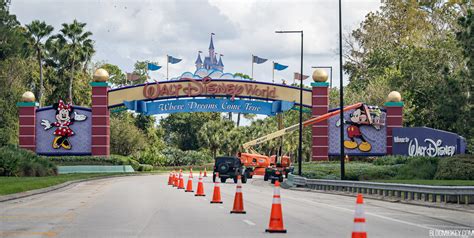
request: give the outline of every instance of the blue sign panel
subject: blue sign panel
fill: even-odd
[[[215,99],[184,99],[186,100],[155,101],[124,101],[124,105],[129,109],[145,115],[163,114],[183,112],[224,112],[245,113],[269,115],[275,115],[280,112],[289,110],[294,106],[294,102],[279,101],[269,102],[245,100]]]
[[[414,127],[412,128],[393,128],[393,146],[392,148],[393,154],[413,156],[427,156],[431,157],[448,156],[452,156],[455,154],[465,154],[466,142],[464,138],[454,133],[444,131],[425,127]]]

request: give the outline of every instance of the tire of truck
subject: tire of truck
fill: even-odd
[[[245,177],[247,178],[245,179],[250,178],[251,178],[250,171],[249,170],[245,170],[244,174],[243,174],[242,178]]]
[[[213,183],[215,183],[216,179],[216,175],[217,174],[213,173]]]
[[[277,180],[273,179],[271,180],[271,184],[275,184],[275,181]]]
[[[220,178],[221,182],[221,183],[225,183],[227,178],[220,177],[222,178]]]
[[[266,172],[264,175],[264,181],[268,181],[268,176]]]
[[[237,176],[233,178],[234,183],[237,183],[238,181],[238,177]]]
[[[247,181],[247,176],[243,175],[245,176],[242,176],[241,180],[243,181],[241,182],[245,184]]]
[[[280,183],[283,182],[283,178],[284,180],[283,175],[281,175],[278,180]]]

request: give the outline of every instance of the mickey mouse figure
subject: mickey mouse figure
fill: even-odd
[[[58,128],[54,131],[55,139],[53,140],[52,147],[55,149],[62,147],[67,150],[71,150],[72,146],[68,138],[75,134],[73,130],[69,127],[76,121],[83,121],[87,119],[87,115],[81,115],[76,113],[70,103],[65,104],[62,99],[57,103],[53,104],[53,107],[56,111],[55,119],[56,117],[56,122],[51,123],[47,120],[42,120],[41,125],[43,125],[45,130],[47,130],[54,126]]]
[[[372,145],[368,142],[366,140],[362,134],[360,128],[363,125],[369,125],[371,124],[367,115],[361,108],[354,110],[350,115],[350,121],[344,120],[344,124],[348,124],[347,132],[349,139],[344,141],[344,147],[350,149],[354,149],[358,147],[359,150],[363,152],[367,152],[371,150]],[[356,138],[362,141],[359,145],[356,140]],[[340,121],[335,125],[340,126]]]

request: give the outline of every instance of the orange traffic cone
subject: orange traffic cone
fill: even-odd
[[[193,178],[191,173],[188,178],[188,180],[185,192],[194,192],[193,189]]]
[[[179,180],[178,189],[184,189],[184,179],[182,175],[182,170],[180,170],[179,176]]]
[[[205,167],[204,169],[204,173],[203,177],[207,177],[207,171]]]
[[[354,226],[352,234],[352,238],[367,238],[367,233],[365,228],[365,224],[366,220],[365,217],[365,213],[363,209],[363,196],[362,194],[358,194],[357,196],[355,212],[354,221]]]
[[[173,172],[170,172],[168,180],[168,185],[172,185],[173,177],[174,176]]]
[[[203,184],[203,180],[201,175],[202,175],[200,171],[199,178],[197,187],[197,191],[195,195],[196,196],[206,196],[204,192]]]
[[[280,190],[280,184],[278,180],[275,183],[274,193],[273,198],[271,213],[269,225],[269,228],[265,230],[267,231],[265,232],[276,233],[286,233],[287,231],[288,230],[284,229],[281,203]]]
[[[219,179],[219,173],[216,173],[216,179],[214,185],[213,198],[211,202],[209,203],[224,203],[221,200],[220,187],[218,177]]]
[[[172,184],[173,187],[177,187],[178,185],[178,175],[176,171],[174,171],[173,179]]]
[[[243,197],[241,180],[241,176],[239,174],[237,179],[238,181],[237,183],[235,196],[234,201],[233,210],[229,213],[233,213],[244,214],[247,212],[244,209],[243,201]]]

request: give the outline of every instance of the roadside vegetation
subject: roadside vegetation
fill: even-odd
[[[49,176],[57,174],[57,166],[48,159],[43,158],[30,151],[19,148],[15,146],[5,146],[0,148],[0,176],[12,176],[16,177],[25,176]]]
[[[92,174],[63,174],[55,176],[35,177],[0,177],[0,195],[4,195],[16,193],[23,192],[31,190],[43,188],[60,184],[65,182],[77,180],[96,178],[112,176],[121,175],[126,175],[128,174],[114,173],[96,173]]]
[[[391,180],[411,182],[409,181],[419,181],[436,180],[440,181],[453,180],[445,183],[452,184],[457,180],[474,181],[474,155],[459,155],[452,157],[416,157],[394,156],[388,156],[376,158],[371,162],[352,161],[345,164],[347,180],[370,181]],[[316,162],[303,164],[303,176],[310,178],[323,179],[340,179],[340,163],[335,161],[333,162]],[[434,184],[443,182],[432,181],[433,185]]]

